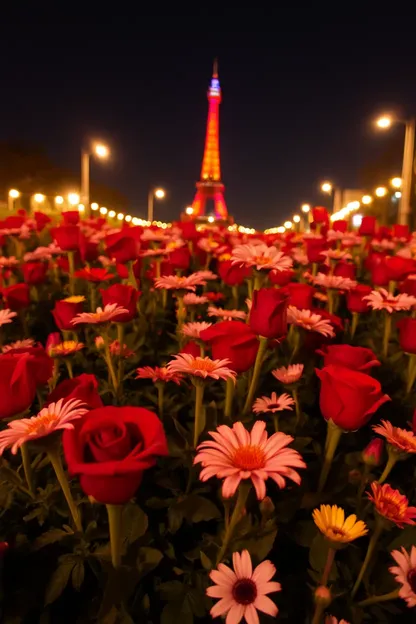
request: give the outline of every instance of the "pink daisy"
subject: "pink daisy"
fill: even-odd
[[[395,311],[408,310],[416,304],[416,297],[414,297],[405,293],[399,294],[395,296],[391,294],[384,288],[381,288],[377,290],[373,290],[369,295],[363,297],[363,300],[367,300],[370,307],[374,310],[385,310],[390,314]]]
[[[313,313],[311,310],[305,310],[307,309],[300,310],[293,306],[288,306],[288,312],[287,317],[288,323],[290,323],[303,328],[309,331],[314,331],[328,337],[334,337],[335,335],[333,328],[329,320],[325,319],[322,319],[321,315]]]
[[[385,438],[388,444],[394,447],[397,451],[410,454],[416,454],[416,436],[412,431],[393,426],[389,421],[382,420],[380,425],[373,426],[374,431]]]
[[[247,316],[247,312],[236,310],[227,310],[215,307],[216,306],[208,306],[208,316],[213,317],[223,318],[225,320],[245,320]]]
[[[243,617],[248,624],[258,624],[259,620],[257,610],[261,611],[275,618],[278,612],[278,608],[271,599],[267,597],[268,593],[281,591],[280,583],[271,581],[276,571],[275,566],[268,560],[264,561],[253,570],[251,558],[248,550],[244,550],[240,553],[233,552],[233,570],[221,562],[216,570],[212,570],[209,575],[215,585],[206,588],[206,594],[211,597],[221,599],[212,608],[210,612],[213,619],[228,614],[226,620],[227,624],[239,624]]]
[[[263,413],[268,412],[275,413],[281,411],[288,410],[292,410],[295,403],[292,397],[286,393],[279,396],[274,392],[268,397],[264,396],[255,400],[252,409],[254,413]]]
[[[396,582],[400,583],[402,586],[399,591],[399,596],[406,601],[408,607],[411,608],[416,606],[416,546],[412,545],[409,554],[402,546],[401,551],[397,550],[392,551],[391,554],[397,564],[397,566],[390,567],[389,570],[395,577]]]
[[[142,241],[157,242],[161,242],[165,240],[169,239],[169,235],[163,230],[154,230],[150,228],[146,228],[143,232],[140,237]]]
[[[303,374],[304,366],[303,364],[292,364],[287,367],[281,367],[272,371],[273,376],[283,384],[291,384],[297,382]]]
[[[218,242],[213,239],[206,237],[204,237],[199,240],[197,244],[200,249],[208,253],[213,253],[220,245]]]
[[[140,254],[141,257],[152,257],[165,256],[169,254],[169,250],[162,248],[159,248],[155,249],[149,249],[141,251]]]
[[[0,268],[10,268],[15,267],[19,264],[19,260],[17,260],[15,256],[13,256],[7,257],[3,256],[1,257],[0,258]]]
[[[219,360],[213,360],[208,357],[195,357],[189,354],[182,353],[174,356],[175,360],[168,363],[167,368],[170,372],[174,373],[187,374],[195,377],[219,379],[225,380],[231,379],[235,380],[237,374],[226,366],[231,362],[227,359]]]
[[[183,298],[183,302],[185,306],[196,305],[202,305],[208,303],[209,299],[205,296],[199,296],[194,293],[186,293]]]
[[[110,321],[115,318],[120,314],[124,313],[128,313],[128,310],[115,303],[113,304],[107,304],[104,308],[98,307],[95,312],[89,313],[81,313],[77,315],[71,322],[72,325],[85,324],[102,324]]]
[[[130,349],[128,347],[125,343],[121,349],[120,347],[120,342],[117,340],[113,340],[111,343],[109,348],[112,355],[118,356],[126,359],[133,356],[136,353]]]
[[[352,259],[352,258],[351,254],[347,251],[342,249],[329,249],[329,250],[321,252],[321,255],[326,256],[327,259],[336,260],[347,260]]]
[[[283,271],[291,268],[293,263],[291,258],[278,250],[273,246],[269,247],[264,242],[257,245],[249,244],[237,245],[232,252],[232,263],[241,265],[252,266],[259,270],[276,270]]]
[[[174,275],[160,277],[155,279],[155,287],[159,289],[163,289],[188,290],[195,291],[197,285],[204,285],[205,281],[199,275],[195,274],[191,274],[190,276],[185,277]]]
[[[8,344],[3,347],[2,350],[3,353],[6,353],[11,350],[16,349],[24,349],[28,348],[33,347],[35,343],[34,339],[30,338],[26,339],[20,340]]]
[[[136,379],[151,379],[153,383],[160,382],[167,382],[171,381],[179,385],[181,384],[182,377],[179,373],[175,373],[171,371],[166,367],[155,367],[145,366],[137,369],[137,375]]]
[[[205,330],[212,326],[212,323],[204,322],[191,322],[182,326],[181,330],[182,334],[188,337],[196,339],[200,337],[200,332]]]
[[[3,325],[11,323],[13,318],[17,316],[17,313],[7,308],[8,309],[4,309],[0,310],[0,327]]]
[[[297,247],[292,250],[291,255],[294,261],[298,264],[305,266],[309,264],[309,260],[307,254],[300,248]]]
[[[348,290],[357,286],[357,282],[348,278],[332,275],[326,275],[322,273],[318,273],[314,280],[314,284],[320,286],[331,289]]]
[[[195,275],[202,279],[206,281],[216,280],[218,277],[215,273],[209,270],[199,270],[201,271],[197,271],[193,274]]]
[[[234,423],[232,428],[225,425],[218,426],[217,430],[209,433],[213,440],[206,441],[198,446],[194,464],[201,463],[203,468],[200,474],[200,479],[204,482],[214,476],[224,480],[222,487],[222,494],[224,498],[229,498],[234,495],[242,479],[251,479],[257,495],[258,500],[262,500],[266,495],[265,481],[269,478],[273,479],[280,488],[284,488],[288,477],[299,485],[302,479],[294,468],[305,468],[306,464],[297,450],[286,448],[295,438],[280,432],[276,433],[269,438],[266,429],[266,422],[257,420],[249,434],[241,422]]]
[[[11,446],[11,450],[12,454],[16,454],[19,448],[25,443],[29,441],[47,436],[61,429],[73,429],[72,421],[80,418],[88,412],[83,402],[77,399],[71,399],[69,400],[61,399],[55,403],[51,403],[40,411],[37,416],[15,420],[8,423],[8,428],[0,432],[0,455],[2,455],[5,449]]]

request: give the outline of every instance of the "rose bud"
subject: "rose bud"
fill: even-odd
[[[377,467],[381,465],[383,460],[384,445],[384,441],[380,438],[373,438],[363,451],[362,456],[363,461],[366,465],[371,466]]]

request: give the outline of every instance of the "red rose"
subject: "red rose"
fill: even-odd
[[[341,366],[357,371],[364,372],[375,366],[379,366],[380,363],[373,352],[368,348],[357,346],[353,346],[346,344],[342,344],[338,345],[325,345],[322,349],[317,351],[318,354],[324,357],[324,368],[330,365]]]
[[[337,426],[346,431],[354,431],[365,425],[381,405],[390,400],[388,396],[383,394],[379,381],[364,373],[355,371],[342,366],[329,365],[320,370],[316,368],[316,373],[321,381],[320,400],[320,408],[325,420],[332,420]]]
[[[130,321],[137,315],[137,302],[139,294],[137,290],[129,285],[115,284],[106,289],[100,289],[104,306],[108,304],[116,304],[128,310],[128,312],[118,314],[117,316],[113,318],[113,322],[122,322],[122,323]]]
[[[106,268],[91,268],[85,267],[78,270],[74,273],[74,277],[85,280],[92,283],[98,283],[110,280],[115,278],[115,275],[109,272],[108,272]]]
[[[48,265],[44,262],[27,262],[22,265],[22,271],[25,282],[30,285],[37,285],[45,282],[46,276],[48,269]]]
[[[41,345],[37,347],[32,347],[12,349],[7,353],[11,354],[15,354],[19,355],[26,354],[30,355],[30,359],[28,365],[36,386],[42,386],[46,384],[52,376],[54,363],[52,359]]]
[[[409,226],[407,225],[395,224],[391,227],[393,227],[393,237],[410,239],[410,233]]]
[[[397,322],[397,326],[399,330],[399,341],[401,349],[405,352],[412,354],[416,354],[416,319],[410,317],[406,317]]]
[[[188,240],[193,241],[197,240],[200,236],[200,234],[196,228],[196,225],[194,221],[182,221],[174,223],[182,232],[182,236],[184,240]]]
[[[36,382],[33,375],[32,356],[28,353],[14,350],[0,356],[0,418],[9,418],[20,414],[29,408],[35,398],[36,392]]]
[[[336,264],[333,274],[336,276],[338,276],[355,280],[356,276],[356,267],[354,263],[345,262],[341,261]]]
[[[364,268],[370,271],[375,267],[381,264],[384,264],[385,258],[386,260],[387,254],[384,252],[378,252],[370,251],[364,261]]]
[[[199,357],[201,354],[201,349],[199,345],[194,341],[191,340],[186,343],[180,351],[180,353],[189,354],[193,356],[194,357]]]
[[[327,224],[329,221],[329,217],[328,212],[326,208],[319,206],[315,206],[312,210],[313,221],[318,224]]]
[[[2,227],[6,228],[7,229],[17,229],[22,227],[26,220],[25,213],[23,214],[25,215],[13,215],[6,217],[2,223]]]
[[[416,275],[409,275],[404,281],[400,283],[399,288],[400,293],[405,293],[414,296],[416,296]]]
[[[259,343],[257,336],[247,324],[237,321],[224,321],[216,324],[205,330],[200,333],[200,338],[211,346],[212,356],[215,359],[228,359],[231,361],[230,368],[239,374],[247,371],[254,365],[257,354]]]
[[[323,261],[325,257],[321,254],[326,250],[327,246],[323,238],[316,239],[305,239],[306,247],[306,252],[308,259],[310,263],[319,263]]]
[[[169,261],[172,266],[176,269],[185,271],[189,268],[191,260],[191,255],[189,250],[187,246],[184,246],[173,250],[169,255]]]
[[[225,260],[218,263],[218,273],[222,281],[226,284],[230,286],[235,286],[243,284],[246,278],[247,278],[251,275],[252,271],[251,267],[233,265],[231,260]]]
[[[64,431],[63,440],[64,453],[70,474],[79,476],[81,487],[86,494],[105,504],[123,504],[128,502],[134,495],[142,480],[143,472],[155,464],[157,456],[168,456],[167,442],[161,421],[153,412],[141,407],[117,407],[109,406],[90,411],[85,417],[74,422],[74,429]]]
[[[83,311],[83,301],[78,301],[58,300],[55,302],[55,306],[52,312],[53,316],[56,324],[59,329],[65,331],[74,330],[74,327],[71,323],[71,321],[75,316]]]
[[[101,398],[98,392],[98,381],[94,375],[84,373],[72,379],[68,379],[58,384],[54,390],[49,395],[47,401],[48,404],[65,398],[65,403],[71,399],[76,399],[80,400],[84,403],[91,409],[101,408],[103,405]]]
[[[254,290],[252,300],[252,306],[250,314],[250,326],[256,335],[271,339],[279,338],[285,335],[287,331],[287,314],[288,298],[280,289],[268,288],[263,288],[259,290]]]
[[[2,295],[4,300],[7,307],[14,311],[18,311],[25,308],[29,306],[30,302],[30,293],[29,286],[24,283],[9,286],[2,289]]]
[[[297,283],[293,282],[288,284],[287,286],[282,289],[282,292],[287,293],[288,297],[288,305],[292,305],[299,309],[310,309],[313,304],[313,297],[315,290],[311,285],[302,283]]]
[[[335,332],[339,333],[344,331],[344,327],[343,320],[339,316],[330,313],[326,310],[321,308],[312,308],[311,311],[315,314],[319,314],[322,319],[328,320],[331,324]],[[310,332],[310,336],[316,333],[314,332]],[[320,336],[319,333],[315,335]]]
[[[376,225],[377,224],[376,217],[372,216],[364,216],[362,219],[359,229],[359,234],[363,236],[373,236],[375,235]]]
[[[70,225],[76,225],[79,223],[80,219],[80,215],[78,210],[67,210],[69,211],[64,211],[62,214],[63,219],[63,223],[65,226]]]
[[[389,227],[388,226],[380,225],[377,231],[377,235],[376,235],[378,240],[388,239],[389,241],[392,237],[392,233]]]
[[[408,275],[416,272],[416,261],[410,258],[405,258],[398,256],[390,256],[386,258],[385,263],[387,270],[388,276],[390,281],[396,281],[403,280]]]
[[[138,257],[140,249],[140,242],[130,235],[128,230],[124,229],[121,232],[108,235],[105,240],[106,243],[107,253],[110,258],[115,258],[117,263],[124,264],[128,262],[136,260]]]
[[[83,263],[90,263],[95,261],[98,259],[99,251],[99,246],[97,242],[93,242],[80,232],[79,244],[79,248],[81,259]]]
[[[346,232],[348,227],[348,223],[346,220],[340,219],[335,221],[334,221],[332,225],[332,229],[339,232],[344,233]]]
[[[54,239],[61,250],[68,251],[74,251],[79,249],[79,245],[80,231],[77,225],[64,225],[57,227],[51,228],[51,235]]]
[[[38,232],[42,231],[47,224],[51,222],[51,218],[47,215],[41,212],[35,211],[34,214],[34,218],[36,222],[36,229]]]
[[[368,304],[368,302],[363,300],[363,298],[369,295],[372,291],[371,286],[360,284],[354,288],[348,291],[347,294],[346,301],[348,310],[352,313],[365,313],[370,311]]]
[[[271,283],[275,285],[281,286],[285,286],[291,282],[294,277],[295,273],[292,269],[282,271],[274,270],[269,272],[268,276]]]

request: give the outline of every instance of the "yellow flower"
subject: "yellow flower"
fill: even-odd
[[[65,341],[56,345],[51,347],[49,355],[52,357],[60,357],[72,354],[83,349],[85,345],[81,342],[71,340],[69,341]]]
[[[319,510],[315,509],[313,512],[313,518],[316,525],[324,536],[332,542],[339,543],[348,543],[364,535],[368,532],[367,526],[363,521],[357,520],[356,515],[352,514],[345,519],[345,513],[343,509],[335,505],[321,505]]]
[[[71,296],[67,298],[63,300],[63,301],[71,303],[80,303],[85,301],[85,297],[83,296]]]

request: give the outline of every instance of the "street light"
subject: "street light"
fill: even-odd
[[[193,207],[191,206],[187,206],[185,210],[186,214],[188,215],[192,215],[194,211]]]
[[[81,199],[85,206],[90,206],[89,198],[90,190],[90,175],[89,171],[90,167],[90,156],[93,155],[101,159],[107,159],[110,153],[109,148],[103,144],[99,143],[93,143],[89,149],[81,149]]]
[[[96,211],[99,209],[99,204],[95,202],[94,201],[91,205],[91,210]]]
[[[401,188],[402,184],[402,179],[399,177],[395,177],[391,179],[390,183],[393,187],[397,189]]]
[[[45,195],[44,195],[40,193],[36,193],[34,196],[34,201],[37,203],[43,203],[45,199]]]
[[[78,211],[81,213],[85,212],[85,208],[84,204],[80,203],[79,205],[78,203]]]
[[[214,223],[215,219],[215,217],[211,215],[208,218],[208,222],[210,223]]]
[[[287,221],[284,223],[284,227],[287,229],[291,229],[293,225],[291,221]]]
[[[311,206],[308,204],[303,204],[301,207],[302,212],[305,213],[305,214],[310,212]]]
[[[400,123],[404,123],[405,127],[405,133],[403,155],[401,181],[402,179],[400,202],[398,212],[398,223],[402,225],[408,224],[411,209],[410,205],[412,188],[413,162],[414,158],[415,136],[415,129],[416,121],[414,117],[407,120],[394,119],[387,115],[376,120],[378,127],[385,129],[389,128],[393,122]]]
[[[373,199],[370,195],[364,195],[361,200],[361,201],[364,205],[368,205],[372,203]]]
[[[283,226],[279,226],[277,229],[277,233],[282,234],[285,232],[286,228]]]
[[[105,207],[101,207],[100,210],[100,214],[105,215],[108,213],[108,209]]]
[[[122,213],[118,213],[117,215],[117,219],[121,221],[122,220],[124,219],[124,214]]]
[[[301,219],[302,218],[298,215],[294,215],[292,219],[294,223],[299,223]]]
[[[8,207],[9,211],[13,211],[14,207],[15,201],[20,195],[19,191],[15,189],[10,189],[8,195]]]
[[[78,205],[80,202],[80,198],[79,194],[75,193],[69,193],[68,196],[68,203],[72,206]]]
[[[62,196],[58,195],[59,196],[56,196],[54,200],[56,205],[62,205],[64,202],[64,198]]]
[[[127,222],[131,222],[132,220],[132,219],[131,215],[126,215],[125,217],[125,221]]]
[[[386,187],[378,187],[375,189],[375,193],[377,197],[381,198],[386,196],[387,192],[388,192]]]
[[[161,199],[165,198],[165,191],[161,188],[156,188],[152,187],[149,191],[148,198],[148,213],[147,220],[151,222],[152,223],[153,222],[154,214],[154,198]]]
[[[109,218],[114,218],[116,216],[116,212],[114,210],[110,210],[108,214]]]
[[[333,187],[333,185],[329,182],[325,181],[327,182],[322,183],[321,186],[321,190],[324,192],[329,194],[332,193]]]

